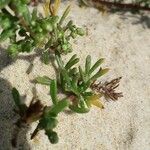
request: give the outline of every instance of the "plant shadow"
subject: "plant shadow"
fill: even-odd
[[[29,68],[31,68],[33,64],[32,64],[35,59],[35,58],[40,57],[42,52],[40,51],[42,50],[37,50],[35,53],[26,55],[21,54],[15,58],[14,59],[9,56],[6,50],[7,49],[5,49],[1,47],[0,48],[0,71],[1,71],[6,67],[13,64],[14,62],[15,64],[15,61],[19,59],[22,60],[29,62],[30,64],[27,70],[27,71],[31,69]]]
[[[16,114],[14,110],[15,109],[15,105],[12,99],[12,97],[11,93],[12,87],[10,83],[6,80],[2,78],[0,78],[0,138],[1,136],[0,145],[0,149],[3,150],[17,149],[24,150],[30,150],[30,146],[29,145],[26,138],[26,135],[30,127],[27,126],[22,128],[17,129],[17,127],[15,124],[19,118],[19,115]],[[11,142],[15,139],[17,143],[16,142],[16,147],[13,147],[13,142]],[[22,98],[23,102],[25,100],[25,96],[23,96]]]
[[[113,13],[115,13],[119,15],[121,17],[119,18],[125,20],[129,19],[133,19],[132,24],[135,25],[140,24],[144,27],[142,28],[150,28],[150,17],[149,13],[145,11],[141,11],[133,9],[112,9],[108,12]]]

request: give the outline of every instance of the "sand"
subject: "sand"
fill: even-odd
[[[71,3],[72,7],[70,15],[67,20],[73,19],[77,25],[85,27],[87,31],[87,35],[84,37],[79,37],[73,43],[74,52],[63,58],[67,60],[76,52],[81,59],[80,64],[83,65],[86,56],[90,54],[94,63],[96,59],[102,57],[106,59],[104,65],[110,68],[109,72],[105,77],[101,78],[101,81],[110,80],[116,77],[122,76],[121,84],[118,90],[123,92],[124,97],[115,102],[112,101],[108,102],[104,101],[105,110],[103,110],[93,107],[89,113],[83,115],[77,114],[71,114],[61,113],[59,116],[59,124],[56,130],[58,132],[60,139],[58,144],[54,145],[50,144],[46,136],[42,130],[34,140],[30,140],[30,134],[35,129],[37,122],[28,127],[21,130],[18,137],[18,144],[16,149],[21,150],[92,150],[146,150],[150,149],[150,85],[149,87],[150,79],[150,20],[150,15],[143,15],[143,19],[138,13],[134,15],[128,12],[122,15],[118,13],[112,14],[103,14],[93,8],[79,8],[74,1],[61,4],[61,8],[59,13],[61,13],[67,5]],[[0,89],[2,92],[0,96],[0,150],[9,150],[13,149],[10,142],[12,135],[14,125],[13,124],[18,116],[13,112],[14,104],[11,94],[11,88],[16,87],[23,96],[26,95],[25,103],[28,105],[32,98],[31,88],[35,86],[38,92],[38,95],[44,105],[51,105],[48,86],[36,85],[29,82],[39,75],[46,75],[52,78],[55,78],[55,72],[51,65],[47,66],[41,63],[39,57],[36,57],[33,62],[34,66],[33,71],[27,76],[26,71],[29,66],[31,58],[27,58],[28,54],[21,54],[16,61],[12,62],[9,60],[4,50],[8,44],[4,42],[0,50]]]

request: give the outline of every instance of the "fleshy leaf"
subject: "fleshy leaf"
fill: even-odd
[[[50,94],[54,105],[56,105],[58,103],[57,94],[57,85],[56,80],[52,80],[50,84]]]
[[[35,77],[35,82],[41,84],[46,85],[50,85],[51,81],[52,81],[49,77],[45,76],[41,77],[40,76],[36,78]]]

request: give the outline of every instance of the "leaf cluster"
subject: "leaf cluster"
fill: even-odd
[[[12,57],[16,57],[20,52],[30,52],[39,48],[42,49],[42,55],[43,59],[46,64],[48,63],[51,55],[54,57],[54,63],[56,63],[56,79],[52,79],[46,76],[42,77],[38,77],[34,80],[38,83],[49,86],[50,90],[50,94],[53,105],[51,106],[44,106],[37,97],[33,97],[32,101],[28,107],[24,104],[21,103],[21,97],[17,89],[15,88],[12,89],[12,95],[20,116],[20,122],[29,124],[35,121],[39,121],[37,127],[31,136],[32,140],[40,130],[44,130],[50,141],[53,144],[58,142],[58,136],[55,130],[57,126],[58,122],[57,117],[60,113],[66,109],[70,109],[72,111],[76,113],[85,113],[89,112],[92,105],[94,105],[100,108],[104,108],[100,100],[104,93],[111,97],[113,91],[113,97],[118,98],[120,93],[115,93],[114,89],[120,84],[117,83],[121,80],[114,80],[110,83],[105,84],[105,90],[100,90],[98,94],[95,92],[95,88],[99,87],[99,85],[91,86],[96,81],[102,76],[108,72],[109,68],[102,68],[101,65],[105,60],[102,58],[98,60],[92,65],[91,55],[86,57],[86,58],[84,67],[78,66],[79,59],[76,54],[69,59],[67,63],[64,62],[62,58],[62,54],[67,54],[72,51],[70,40],[76,38],[78,35],[83,36],[85,32],[80,28],[73,24],[71,19],[67,24],[63,25],[71,7],[67,7],[67,8],[61,17],[56,15],[58,7],[60,0],[55,1],[54,5],[51,5],[51,3],[45,3],[44,7],[45,15],[43,16],[38,13],[35,7],[32,12],[29,11],[28,6],[29,0],[4,0],[0,2],[0,26],[2,27],[2,31],[0,35],[0,41],[5,41],[6,39],[10,39],[10,44],[8,48],[8,52]],[[63,93],[66,97],[62,99],[58,98],[58,93]],[[17,38],[18,34],[22,38],[18,40]],[[111,90],[106,92],[109,88]],[[7,4],[7,8],[5,7]]]
[[[71,20],[65,25],[63,25],[64,21],[68,14],[70,10],[70,7],[67,7],[67,8],[62,16],[60,17],[49,12],[49,14],[45,13],[46,16],[39,14],[36,8],[35,7],[31,13],[29,10],[28,5],[27,5],[29,1],[27,0],[11,0],[7,1],[4,1],[0,2],[0,6],[1,10],[0,15],[0,25],[2,29],[2,31],[0,34],[0,42],[2,42],[8,39],[10,39],[10,45],[7,50],[9,54],[13,57],[15,57],[21,52],[32,52],[30,51],[36,50],[40,48],[42,51],[42,57],[45,63],[48,63],[50,53],[54,53],[56,51],[60,53],[61,54],[66,54],[72,51],[72,47],[70,41],[70,40],[76,38],[78,34],[80,36],[84,35],[84,31],[80,28],[73,24],[73,21]],[[9,10],[5,7],[3,7],[7,5],[9,9]],[[49,4],[45,4],[46,8]],[[18,34],[20,38],[18,39]]]
[[[71,102],[72,102],[69,107],[72,111],[74,111],[78,113],[87,113],[90,109],[91,105],[90,104],[90,97],[94,96],[96,94],[90,89],[90,85],[96,80],[100,77],[107,73],[109,69],[107,68],[103,69],[99,66],[103,63],[104,59],[102,58],[97,61],[96,61],[94,65],[91,65],[91,56],[87,56],[84,69],[83,70],[81,66],[77,67],[75,65],[79,62],[79,58],[77,58],[77,55],[73,55],[70,59],[65,65],[60,55],[56,55],[56,59],[58,67],[57,70],[58,70],[57,81],[59,88],[62,92],[67,95]],[[45,76],[43,77],[37,77],[36,80],[37,83],[44,84],[46,85],[51,84],[51,79]],[[53,93],[50,94],[53,95]]]

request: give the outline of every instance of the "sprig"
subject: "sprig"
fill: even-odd
[[[50,94],[52,102],[52,106],[47,106],[43,105],[36,95],[35,90],[33,93],[33,98],[29,106],[27,106],[21,102],[21,97],[18,90],[15,88],[12,89],[12,94],[14,102],[17,107],[17,111],[21,118],[16,122],[17,126],[20,126],[20,124],[29,124],[38,120],[38,124],[31,136],[32,140],[40,130],[44,130],[50,142],[54,144],[58,142],[58,135],[55,129],[58,123],[58,115],[66,109],[70,109],[72,111],[76,113],[88,113],[93,105],[103,110],[104,106],[101,101],[101,97],[107,98],[108,97],[113,100],[119,99],[117,98],[122,96],[122,93],[116,93],[115,89],[119,84],[120,78],[113,80],[110,82],[106,82],[103,84],[94,84],[98,80],[110,70],[107,68],[102,68],[101,66],[104,61],[103,57],[99,59],[92,65],[91,55],[86,57],[84,68],[78,65],[79,59],[76,54],[69,59],[67,63],[64,62],[62,58],[62,54],[67,54],[72,51],[70,40],[76,38],[78,35],[83,36],[84,34],[84,30],[74,25],[72,20],[65,24],[65,20],[70,10],[70,6],[67,8],[61,17],[57,16],[58,7],[60,3],[60,0],[56,0],[53,5],[51,1],[47,1],[44,6],[45,15],[41,17],[38,12],[36,8],[31,12],[29,10],[27,4],[31,1],[25,0],[8,0],[0,2],[0,26],[2,27],[2,31],[0,35],[0,41],[5,41],[6,39],[10,39],[10,44],[7,50],[12,57],[16,57],[19,53],[26,52],[30,52],[34,50],[41,49],[42,51],[42,59],[47,65],[52,55],[56,66],[56,79],[52,79],[46,76],[40,77],[39,75],[35,80],[35,82],[41,84],[49,86],[50,90]],[[60,99],[58,96],[59,93],[63,93],[65,98]],[[23,39],[17,40],[17,35],[18,35]],[[13,10],[13,14],[9,11],[9,10]]]
[[[83,29],[79,28],[75,25],[73,23],[71,20],[67,23],[63,25],[62,24],[69,13],[70,9],[70,6],[66,9],[61,17],[57,16],[57,10],[59,6],[60,1],[56,0],[53,7],[53,4],[49,3],[45,3],[45,16],[39,15],[36,8],[31,12],[29,10],[27,5],[29,1],[24,1],[10,0],[3,3],[2,1],[0,4],[1,11],[0,16],[0,25],[3,29],[1,33],[0,34],[0,42],[2,42],[6,40],[6,39],[10,39],[10,44],[7,50],[9,55],[13,56],[11,57],[16,57],[19,53],[28,52],[39,49],[39,47],[42,51],[42,59],[47,65],[49,58],[50,60],[49,54],[54,53],[57,51],[61,54],[66,54],[71,52],[72,51],[72,47],[70,41],[71,38],[76,38],[78,34],[79,35],[81,36],[85,34],[84,33]],[[18,33],[21,38],[22,39],[18,40],[17,39],[17,35]],[[7,8],[8,8],[13,11],[14,15],[12,15],[10,11]],[[49,14],[47,14],[47,11],[49,11]],[[3,7],[7,5],[7,7]]]
[[[58,142],[58,136],[56,132],[52,130],[57,126],[58,122],[57,118],[58,114],[64,110],[65,108],[69,106],[69,103],[67,99],[65,98],[61,100],[60,101],[57,97],[57,84],[55,80],[51,80],[53,81],[50,84],[50,90],[51,98],[53,103],[52,107],[45,107],[44,112],[43,110],[43,114],[40,120],[39,119],[39,123],[37,127],[33,133],[31,137],[32,140],[39,130],[43,130],[44,129],[46,134],[48,137],[51,143],[53,144]]]
[[[56,59],[58,67],[57,69],[58,71],[57,82],[59,87],[68,97],[69,100],[70,98],[71,103],[69,106],[70,109],[78,113],[87,113],[90,109],[92,103],[97,106],[101,108],[103,108],[103,106],[99,99],[101,96],[98,94],[97,96],[91,89],[90,91],[90,86],[92,83],[92,82],[96,80],[103,75],[108,72],[108,69],[102,69],[100,66],[102,63],[104,59],[99,59],[92,67],[91,64],[91,57],[89,56],[87,56],[85,66],[85,70],[84,70],[79,66],[80,67],[75,67],[79,61],[79,58],[77,58],[77,55],[73,55],[65,65],[63,61],[61,58],[61,56],[56,54]],[[57,92],[52,91],[51,94],[52,95]],[[96,69],[98,69],[98,70],[95,74]],[[41,83],[37,81],[39,80],[37,80],[36,79],[37,83]],[[52,96],[55,97],[57,96]]]

